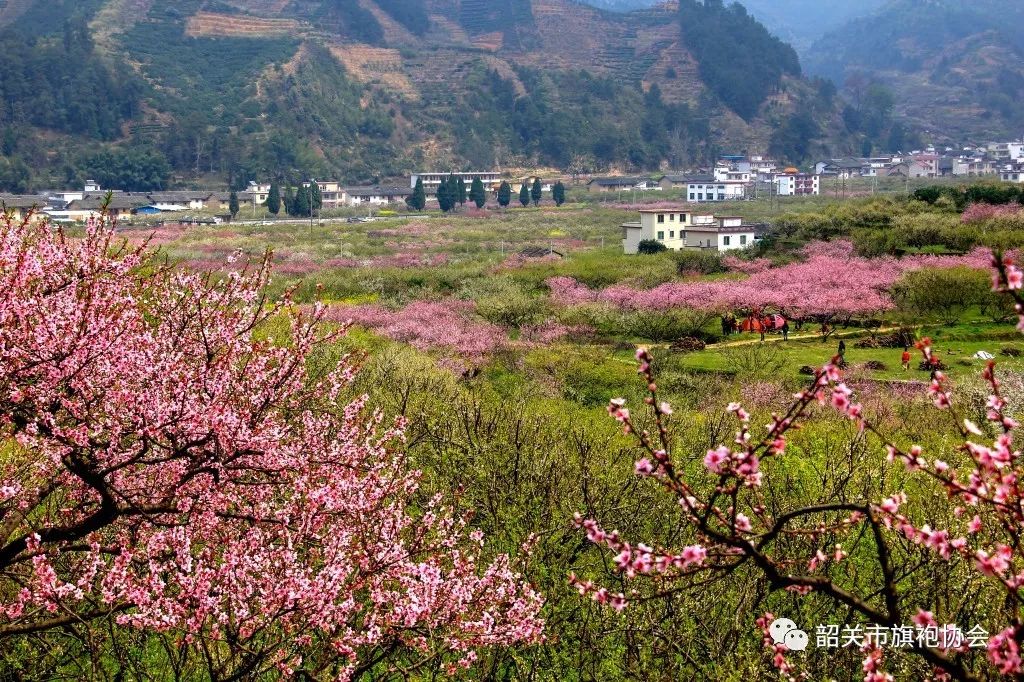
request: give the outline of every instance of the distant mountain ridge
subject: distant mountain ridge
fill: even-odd
[[[853,73],[865,74],[888,85],[897,94],[897,110],[917,126],[959,141],[964,138],[1019,135],[1024,122],[1024,110],[1020,106],[1024,89],[1024,3],[1014,0],[893,0],[872,15],[850,21],[815,43],[803,60],[806,70],[843,83]]]
[[[58,132],[69,134],[64,154],[86,153],[90,139],[108,139],[120,146],[154,150],[182,175],[223,174],[236,179],[296,170],[369,182],[424,167],[566,166],[577,162],[599,169],[680,167],[713,157],[720,150],[766,152],[790,114],[805,111],[804,129],[834,133],[835,110],[828,93],[802,78],[796,55],[743,12],[688,0],[627,13],[606,12],[569,0],[510,0],[500,5],[484,0],[19,0],[20,7],[0,17],[9,44],[44,39],[48,63],[9,58],[10,72],[0,79],[0,97],[22,101],[22,111],[45,112],[49,94],[27,86],[57,64],[70,61],[63,51],[70,31],[80,47],[74,62],[97,69],[118,65],[113,81],[124,85],[117,118],[97,125],[76,115],[60,119]],[[17,125],[15,157],[59,160],[26,125],[53,129],[48,118],[33,113]],[[805,153],[783,145],[779,155]]]

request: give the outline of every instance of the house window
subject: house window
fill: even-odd
[[[723,239],[723,243],[726,247],[730,245],[730,236],[724,236]]]
[[[675,220],[675,214],[669,214],[669,220],[670,222],[674,222]]]
[[[665,217],[662,213],[657,216],[657,222],[660,224],[665,222]]]
[[[689,192],[689,200],[692,201],[695,199],[695,195],[692,191],[690,194]]]
[[[746,245],[747,243],[747,236],[745,235],[741,235],[740,238],[740,244],[742,245]]]
[[[657,240],[662,241],[664,240],[664,231],[658,231],[657,234]]]
[[[698,196],[698,201],[703,201],[704,199],[704,195],[703,193],[699,193]]]
[[[670,239],[674,239],[675,237],[675,233],[674,231],[670,231],[669,233],[669,237]]]

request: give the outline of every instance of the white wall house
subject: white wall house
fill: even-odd
[[[719,182],[739,182],[748,183],[752,181],[752,177],[756,177],[756,175],[752,176],[751,170],[738,170],[723,166],[717,166],[714,170],[714,179]]]
[[[1002,181],[1015,183],[1024,184],[1024,166],[1018,166],[1014,167],[1008,167],[999,173]]]
[[[991,143],[988,147],[988,153],[998,161],[1009,161],[1013,162],[1017,161],[1024,160],[1024,141],[1013,141],[1015,142],[995,143]]]
[[[742,217],[719,217],[707,216],[711,218],[709,222],[700,221],[688,227],[685,233],[685,248],[714,250],[722,252],[744,249],[754,244],[758,237],[756,229],[753,225],[744,224]]]
[[[410,189],[414,189],[418,180],[422,180],[424,188],[427,193],[436,192],[442,181],[450,176],[462,177],[468,188],[474,178],[478,177],[486,185],[496,183],[500,183],[502,175],[498,172],[425,172],[411,175],[410,180]]]
[[[687,199],[691,202],[708,202],[734,200],[743,200],[746,196],[747,183],[740,181],[718,181],[712,176],[691,178],[687,184]]]
[[[744,224],[742,218],[736,217],[717,218],[712,215],[695,215],[682,209],[651,209],[640,211],[640,220],[622,225],[622,240],[624,254],[638,254],[641,241],[656,241],[662,243],[668,250],[677,251],[685,249],[712,249],[720,251],[743,249],[753,244],[758,237],[755,226]]]
[[[778,196],[815,196],[820,194],[820,175],[814,174],[799,173],[795,174],[790,173],[786,174],[776,175],[773,180],[776,186],[775,190]]]
[[[379,206],[404,201],[406,197],[411,196],[412,190],[401,187],[391,187],[371,186],[369,187],[349,187],[342,189],[347,205],[351,207],[370,205]]]

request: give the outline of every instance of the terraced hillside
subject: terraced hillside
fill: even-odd
[[[572,158],[586,157],[594,168],[640,169],[704,158],[719,148],[765,150],[779,121],[812,94],[812,88],[797,76],[784,78],[764,101],[763,113],[740,118],[719,99],[683,32],[677,3],[624,14],[605,11],[571,0],[307,0],[0,0],[0,14],[22,31],[27,17],[46,17],[45,25],[61,27],[61,17],[88,19],[97,51],[107,63],[127,63],[138,77],[141,102],[118,143],[126,148],[142,145],[166,156],[171,166],[184,176],[217,173],[236,178],[284,171],[338,175],[357,181],[397,175],[420,165],[567,165]],[[833,115],[822,110],[822,130]]]

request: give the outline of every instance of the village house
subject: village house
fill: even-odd
[[[742,217],[730,217],[696,216],[692,224],[686,230],[684,236],[686,249],[698,249],[713,250],[721,252],[744,249],[754,244],[760,237],[757,226],[744,223]]]
[[[320,192],[322,207],[331,209],[345,206],[347,202],[347,198],[345,191],[337,181],[321,181],[313,180],[317,185]],[[310,182],[304,182],[302,187],[310,187]]]
[[[653,189],[662,190],[661,185],[648,178],[642,177],[635,177],[620,176],[616,177],[608,177],[594,178],[586,184],[589,192],[611,192],[633,190],[648,190]]]
[[[757,227],[743,223],[743,219],[733,217],[717,218],[712,215],[694,214],[681,208],[645,209],[640,211],[640,220],[622,224],[622,242],[624,254],[637,254],[642,241],[657,241],[673,252],[685,249],[713,249],[724,251],[746,248],[754,243],[759,237]]]
[[[475,178],[479,178],[486,186],[501,182],[501,173],[489,171],[487,172],[435,172],[417,173],[411,175],[409,188],[414,189],[418,180],[422,180],[423,187],[428,194],[435,193],[442,181],[452,176],[463,179],[468,187]]]
[[[345,196],[346,206],[355,207],[365,205],[385,205],[403,201],[412,194],[412,190],[404,187],[397,187],[366,186],[362,187],[347,187],[342,190]]]
[[[86,193],[81,199],[72,200],[62,207],[55,207],[49,208],[44,212],[54,220],[60,222],[84,222],[92,218],[101,217],[104,205],[108,200],[108,193]],[[111,192],[106,207],[107,217],[118,220],[130,217],[136,210],[150,204],[150,198],[144,193]]]
[[[250,181],[247,189],[239,194],[239,201],[244,204],[261,205],[265,204],[268,198],[271,188],[271,184],[263,184]]]
[[[19,222],[25,219],[28,214],[35,211],[35,218],[41,218],[46,216],[43,212],[47,204],[46,198],[38,195],[18,195],[4,194],[0,193],[0,212],[10,215],[14,221]]]
[[[715,167],[714,172],[714,180],[721,182],[738,182],[749,183],[752,179],[752,173],[748,170],[740,170],[720,165]]]
[[[688,176],[671,174],[672,175],[664,175],[656,180],[662,190],[667,191],[675,189],[686,189],[688,181]]]
[[[1024,184],[1024,164],[1007,165],[1000,173],[1000,179],[1005,182]]]
[[[149,192],[148,198],[152,206],[162,211],[204,210],[207,206],[213,193],[209,191],[163,191],[161,192]]]
[[[774,176],[775,193],[779,196],[816,196],[820,194],[820,176],[816,174],[811,174],[795,172],[788,172]]]
[[[697,176],[688,180],[686,194],[688,201],[697,203],[733,200],[741,200],[745,198],[748,183],[741,181],[719,181],[710,176]]]
[[[1002,163],[1011,162],[1015,162],[1024,160],[1024,141],[1015,141],[999,143],[995,142],[991,143],[987,146],[987,151],[988,155],[998,162]]]

